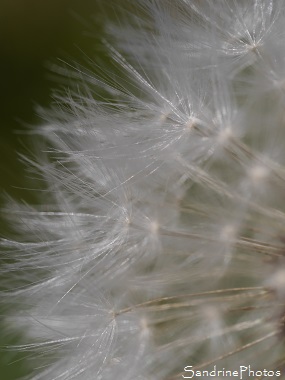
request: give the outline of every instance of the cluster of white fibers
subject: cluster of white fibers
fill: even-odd
[[[102,78],[84,77],[85,92],[64,98],[46,127],[39,131],[46,141],[45,153],[33,164],[46,183],[41,204],[34,207],[11,203],[8,207],[17,236],[1,242],[8,252],[2,268],[19,287],[3,294],[4,299],[19,303],[17,315],[9,317],[9,325],[23,330],[27,339],[18,349],[25,351],[35,370],[29,380],[175,380],[183,377],[185,365],[198,369],[223,368],[234,371],[240,364],[258,370],[283,371],[285,362],[285,12],[285,0],[141,0],[132,4],[135,9],[127,24],[110,27],[108,31],[117,41],[107,46],[118,68],[114,72],[106,70]],[[94,100],[94,90],[99,87],[106,96]]]

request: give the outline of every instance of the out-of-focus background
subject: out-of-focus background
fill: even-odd
[[[37,105],[48,108],[52,101],[52,91],[58,86],[63,86],[51,74],[50,68],[52,64],[60,63],[60,59],[67,62],[76,61],[83,64],[87,56],[95,61],[100,55],[100,39],[107,17],[103,0],[0,0],[0,70],[1,76],[0,129],[0,204],[2,208],[5,192],[17,199],[32,202],[33,192],[24,189],[32,187],[31,179],[27,180],[24,165],[20,162],[18,153],[27,154],[28,149],[33,150],[31,139],[24,133],[32,126],[43,124],[42,120],[35,112]],[[0,322],[0,379],[7,380],[16,380],[28,372],[24,369],[26,360],[22,358],[28,355],[10,354],[1,348],[11,344],[17,344],[19,337],[9,335],[5,329],[4,322]],[[0,221],[0,236],[5,235],[6,226],[2,215]],[[1,319],[6,312],[0,310]]]
[[[53,78],[50,69],[51,64],[60,63],[59,58],[69,63],[73,60],[84,64],[83,52],[96,61],[96,44],[106,19],[105,9],[102,0],[72,0],[1,0],[0,5],[0,71],[1,75],[0,136],[0,187],[12,194],[19,194],[15,187],[22,184],[23,171],[19,166],[16,151],[22,150],[23,138],[18,132],[25,130],[26,126],[35,125],[42,122],[35,112],[36,105],[47,106],[52,102],[51,91],[60,84]]]

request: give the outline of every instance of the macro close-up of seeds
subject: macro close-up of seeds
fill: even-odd
[[[127,0],[119,5],[112,1],[112,17],[105,21],[102,43],[108,58],[103,66],[90,59],[85,66],[65,62],[53,67],[55,74],[65,77],[63,89],[55,92],[52,107],[38,111],[45,122],[29,131],[34,147],[22,158],[31,174],[41,185],[35,204],[7,199],[3,210],[12,232],[1,239],[2,304],[18,305],[4,317],[7,330],[21,332],[21,342],[5,348],[22,353],[30,371],[29,380],[174,380],[186,378],[221,379],[244,379],[285,378],[285,0]]]

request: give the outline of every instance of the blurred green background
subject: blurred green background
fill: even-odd
[[[103,0],[1,0],[0,7],[0,70],[1,74],[0,141],[0,173],[1,205],[2,207],[5,192],[18,200],[22,199],[30,201],[34,198],[32,192],[24,189],[32,187],[31,180],[27,180],[24,165],[20,162],[18,152],[26,154],[28,149],[32,150],[31,137],[27,137],[23,132],[32,126],[36,126],[43,123],[35,111],[37,105],[48,107],[52,102],[52,90],[63,84],[53,79],[49,68],[52,63],[59,63],[59,59],[69,62],[73,60],[85,64],[82,51],[96,62],[100,55],[100,38],[107,16]],[[25,366],[25,360],[21,360],[21,354],[10,354],[1,349],[0,354],[0,380],[16,380],[26,373]],[[17,343],[18,336],[11,337],[5,330],[4,324],[0,322],[0,346]],[[5,220],[1,216],[1,236],[5,235]]]
[[[100,38],[100,31],[104,25],[105,15],[105,8],[101,1],[95,0],[0,0],[0,35],[1,101],[0,150],[1,154],[0,169],[0,186],[11,194],[20,195],[15,186],[22,186],[23,172],[18,163],[18,159],[15,152],[23,150],[24,138],[17,132],[25,130],[25,125],[36,125],[41,122],[35,112],[35,105],[48,106],[52,101],[51,92],[58,84],[52,76],[48,66],[53,63],[59,63],[60,58],[67,62],[73,60],[84,63],[81,50],[96,61],[96,43]]]

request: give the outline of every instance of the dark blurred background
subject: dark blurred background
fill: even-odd
[[[0,53],[1,97],[0,116],[1,120],[0,131],[0,186],[11,194],[19,194],[15,187],[22,184],[22,170],[19,166],[16,152],[21,151],[24,137],[18,132],[25,130],[26,126],[36,125],[42,121],[35,114],[36,105],[48,106],[52,100],[51,93],[53,89],[60,84],[51,76],[50,65],[56,63],[60,63],[59,59],[69,62],[73,60],[83,63],[82,51],[94,59],[100,50],[96,45],[99,39],[106,15],[104,6],[101,1],[95,0],[0,0]]]
[[[107,17],[103,0],[0,0],[0,70],[1,76],[0,137],[0,202],[2,207],[5,192],[19,200],[32,201],[33,193],[24,189],[31,186],[31,182],[27,180],[24,165],[20,162],[18,153],[27,154],[27,150],[32,149],[31,138],[24,133],[33,126],[43,124],[43,120],[35,112],[37,105],[48,108],[52,102],[52,91],[62,84],[51,73],[50,68],[52,64],[60,64],[61,60],[68,62],[75,61],[84,64],[85,54],[94,60],[99,59],[101,34]],[[26,373],[25,362],[20,354],[10,354],[0,348],[0,378],[4,380],[16,380]],[[0,322],[0,346],[16,344],[19,337],[15,336],[11,337],[5,330],[4,324]],[[0,217],[1,235],[5,234],[5,224],[3,216]],[[1,311],[2,317],[5,312]]]

